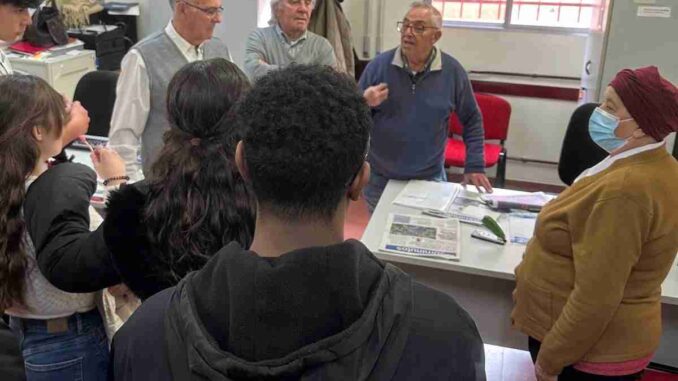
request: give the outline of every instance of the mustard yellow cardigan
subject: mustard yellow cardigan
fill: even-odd
[[[512,319],[514,327],[542,342],[538,361],[544,370],[551,374],[559,374],[564,367],[580,361],[595,362],[617,362],[641,358],[656,352],[661,334],[661,284],[667,275],[678,251],[678,162],[661,147],[618,160],[602,172],[580,180],[544,207],[538,217],[534,236],[527,246],[525,256],[516,270],[516,286]]]

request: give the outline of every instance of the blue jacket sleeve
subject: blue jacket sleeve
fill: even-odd
[[[454,96],[456,100],[455,109],[458,117],[463,127],[463,138],[466,148],[466,154],[465,173],[485,173],[484,150],[484,132],[482,116],[476,102],[469,78],[463,68],[457,68],[455,75],[455,92]]]

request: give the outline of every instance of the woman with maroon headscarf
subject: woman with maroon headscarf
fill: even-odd
[[[529,336],[529,344],[538,380],[638,380],[657,349],[661,334],[661,285],[670,269],[678,249],[678,162],[667,152],[664,141],[667,135],[678,130],[678,89],[660,76],[656,66],[635,70],[621,70],[605,90],[604,101],[591,117],[589,127],[591,138],[610,153],[608,157],[579,176],[573,185],[544,207],[538,218],[534,236],[528,245],[522,262],[516,269],[515,306],[512,315],[513,326]]]

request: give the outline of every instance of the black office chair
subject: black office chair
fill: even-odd
[[[80,79],[76,87],[73,99],[81,102],[84,108],[88,111],[90,119],[90,126],[88,131],[88,135],[104,137],[108,137],[112,112],[116,98],[116,87],[119,73],[111,71],[94,71],[86,74]]]
[[[558,168],[559,177],[566,185],[571,185],[574,181],[582,172],[598,163],[608,156],[608,153],[594,142],[589,134],[588,126],[590,117],[594,110],[599,105],[596,103],[588,103],[580,106],[573,112],[563,141]]]

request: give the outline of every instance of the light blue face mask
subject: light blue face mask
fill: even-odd
[[[598,106],[591,116],[589,122],[589,133],[593,141],[608,152],[610,152],[623,145],[627,141],[616,136],[614,133],[622,120],[614,115],[607,112]],[[626,119],[622,121],[632,120],[630,119]]]

